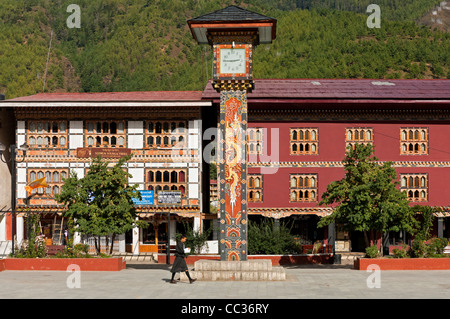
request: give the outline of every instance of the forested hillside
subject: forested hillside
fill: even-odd
[[[350,11],[360,13],[365,13],[368,6],[375,3],[381,7],[382,13],[384,19],[400,21],[415,21],[424,15],[432,7],[440,2],[435,0],[423,0],[419,1],[413,0],[379,0],[375,1],[371,0],[261,0],[260,4],[266,4],[271,7],[276,7],[282,10],[305,9],[332,9],[344,11]]]
[[[25,1],[4,0],[0,2],[0,93],[6,93],[7,98],[23,95],[30,95],[43,90],[43,82],[46,66],[51,29],[45,10],[39,6],[25,5]],[[65,72],[65,65],[70,71],[70,62],[66,59],[58,46],[53,46],[50,62],[47,69],[46,90],[53,91],[64,88],[65,81],[74,77]]]
[[[42,92],[51,32],[53,36],[47,73],[45,91],[87,91],[184,90],[202,90],[211,76],[211,48],[195,44],[186,22],[189,19],[234,4],[278,19],[277,37],[273,44],[257,46],[254,61],[255,78],[450,78],[449,67],[450,38],[448,33],[416,25],[416,21],[439,1],[429,0],[377,0],[382,10],[382,24],[380,29],[369,29],[365,23],[369,14],[365,13],[369,0],[249,0],[245,1],[189,0],[76,0],[81,9],[81,29],[69,29],[65,23],[70,14],[65,11],[74,0],[1,0],[0,5],[0,93],[6,93],[7,98]]]

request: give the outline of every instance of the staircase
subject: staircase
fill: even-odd
[[[337,253],[341,255],[341,264],[348,265],[353,265],[355,260],[358,258],[363,258],[365,255],[365,253],[361,252],[344,252],[340,253]]]
[[[111,254],[116,257],[121,257],[128,263],[126,264],[145,263],[157,263],[157,261],[154,257],[154,253],[141,253],[138,255],[133,255],[132,253],[128,253],[124,252],[123,253],[117,252]]]
[[[61,223],[59,224],[56,223],[56,215],[54,221],[53,225],[53,229],[52,240],[53,245],[63,245],[64,239],[64,231],[63,227],[64,223],[64,216],[61,220]]]

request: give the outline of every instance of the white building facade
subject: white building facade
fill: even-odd
[[[49,246],[60,244],[59,232],[66,226],[62,214],[64,208],[54,200],[54,195],[60,193],[64,178],[74,171],[79,178],[85,175],[93,157],[100,155],[112,164],[125,154],[134,154],[125,166],[131,176],[129,184],[137,185],[140,191],[154,191],[154,202],[137,205],[139,218],[148,222],[150,226],[146,229],[136,229],[117,238],[116,251],[136,254],[161,252],[165,246],[170,232],[170,245],[175,244],[175,234],[186,230],[186,225],[201,231],[204,218],[211,218],[203,212],[202,157],[202,109],[211,107],[211,102],[201,100],[201,92],[174,91],[168,92],[73,93],[49,93],[14,99],[2,102],[2,107],[14,109],[16,146],[27,146],[26,154],[19,149],[16,158],[16,206],[17,204],[15,239],[18,246],[26,237],[25,215],[30,211],[41,213],[42,230]],[[31,182],[45,176],[48,187],[35,189],[31,195],[26,192],[25,186]],[[0,234],[8,241],[12,239],[11,223],[2,218]],[[162,192],[174,194],[176,199],[181,194],[181,200],[170,204],[161,203],[157,196]],[[92,244],[89,239],[75,234],[75,242],[83,241]],[[167,218],[170,212],[170,225]]]

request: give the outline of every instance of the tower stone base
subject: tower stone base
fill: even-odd
[[[286,275],[284,267],[273,267],[271,260],[262,260],[233,261],[201,260],[194,263],[194,271],[190,271],[191,277],[201,281],[282,281],[286,280]],[[187,281],[187,277],[184,272],[181,275],[181,281]]]

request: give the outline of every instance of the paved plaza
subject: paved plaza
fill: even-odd
[[[127,269],[117,272],[81,272],[49,271],[0,271],[0,299],[10,298],[15,299],[53,298],[64,299],[218,299],[325,299],[329,298],[340,299],[450,299],[450,270],[440,271],[382,271],[378,273],[354,270],[348,265],[319,265],[286,267],[287,281],[261,282],[225,281],[207,282],[197,281],[192,284],[185,282],[169,284],[170,275],[169,266],[159,264],[137,263],[127,265]],[[374,285],[375,278],[380,287]]]

